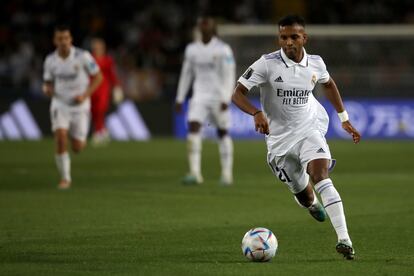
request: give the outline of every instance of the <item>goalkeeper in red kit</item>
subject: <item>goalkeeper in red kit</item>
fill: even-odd
[[[100,85],[93,94],[91,98],[91,110],[93,126],[93,132],[92,145],[102,145],[109,142],[109,135],[105,125],[105,115],[109,108],[109,104],[111,99],[111,91],[112,89],[114,103],[119,104],[123,99],[123,92],[119,84],[115,71],[115,65],[113,59],[106,52],[106,45],[103,39],[96,38],[91,41],[91,46],[92,54],[100,68],[103,75],[103,80]]]

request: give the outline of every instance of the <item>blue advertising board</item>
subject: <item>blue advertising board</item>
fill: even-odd
[[[399,100],[387,99],[350,99],[344,101],[344,103],[354,126],[360,131],[364,139],[414,139],[414,99]],[[254,124],[252,116],[246,114],[233,105],[230,108],[232,119],[230,133],[234,139],[263,139],[263,136],[256,133],[254,129]],[[330,118],[329,129],[326,136],[330,139],[350,139],[349,135],[345,132],[342,128],[335,110],[328,101],[320,101],[328,113]],[[187,133],[186,118],[187,108],[187,104],[184,105],[184,114],[179,114],[174,117],[175,133],[176,137],[181,138],[185,138]],[[207,123],[202,130],[205,137],[215,137],[215,128],[211,125]],[[259,106],[259,100],[253,100],[255,105]]]

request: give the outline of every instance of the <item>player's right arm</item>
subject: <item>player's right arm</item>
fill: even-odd
[[[267,119],[265,115],[262,111],[258,109],[252,104],[247,96],[248,91],[255,86],[259,86],[267,82],[267,69],[264,57],[262,57],[248,68],[244,74],[240,77],[237,84],[232,96],[232,100],[235,105],[243,111],[253,116],[255,125],[255,130],[263,134],[269,134],[269,125]]]
[[[238,82],[234,91],[232,98],[232,102],[240,109],[246,113],[252,115],[254,118],[255,126],[255,130],[263,134],[269,134],[269,127],[268,122],[262,111],[256,108],[250,101],[247,96],[248,90],[247,88],[243,86],[240,82]]]
[[[185,51],[184,60],[179,80],[178,89],[175,104],[175,108],[176,112],[181,112],[182,110],[182,105],[189,90],[191,83],[192,80],[194,76],[193,70],[193,66],[191,61],[190,50],[190,45],[188,45]]]
[[[54,85],[53,80],[54,82],[53,73],[51,69],[51,59],[49,55],[44,62],[43,81],[42,90],[44,94],[48,97],[52,97],[54,93]]]

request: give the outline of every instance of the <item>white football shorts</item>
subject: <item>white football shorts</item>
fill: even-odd
[[[317,159],[326,159],[331,160],[330,150],[325,138],[320,132],[315,131],[313,134],[301,140],[291,148],[290,148],[284,156],[276,156],[270,152],[268,152],[268,159],[267,161],[274,175],[281,181],[285,183],[293,194],[297,194],[305,189],[309,182],[309,176],[307,173],[307,166],[310,161]]]
[[[206,102],[194,101],[190,100],[189,104],[188,117],[188,122],[198,122],[202,124],[209,122],[213,123],[218,129],[223,129],[227,130],[230,126],[230,106],[224,111],[221,110],[221,102]]]
[[[68,130],[71,138],[81,141],[86,141],[89,130],[90,122],[90,108],[84,108],[75,107],[64,104],[54,101],[53,100],[50,109],[52,132],[58,129],[64,129]]]

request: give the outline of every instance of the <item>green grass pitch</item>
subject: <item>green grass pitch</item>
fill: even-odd
[[[329,222],[319,223],[313,220],[306,211],[297,206],[287,188],[273,177],[265,162],[266,150],[263,141],[240,141],[235,143],[235,185],[231,187],[219,187],[219,158],[216,143],[209,141],[204,142],[203,163],[204,185],[196,187],[183,187],[179,182],[187,167],[184,141],[156,140],[145,143],[113,143],[107,148],[89,148],[79,156],[72,156],[73,188],[68,191],[56,190],[58,177],[53,158],[53,141],[47,140],[40,142],[0,142],[0,275],[336,275],[414,275],[414,172],[413,168],[414,142],[363,142],[357,146],[347,142],[330,142],[331,151],[339,162],[331,176],[343,199],[349,228],[357,253],[356,261],[345,261],[335,251],[336,236]],[[242,254],[240,245],[244,232],[256,226],[267,227],[275,233],[280,244],[276,257],[270,263],[249,263]]]

